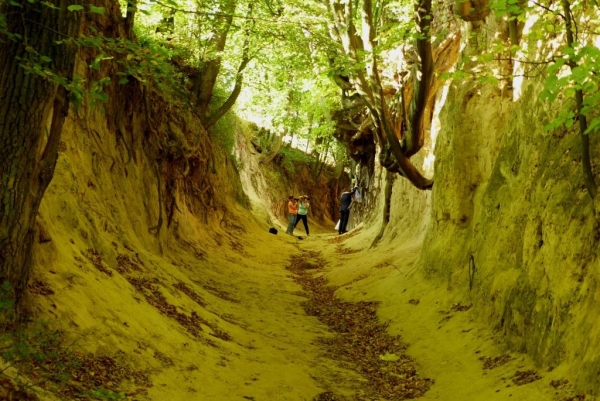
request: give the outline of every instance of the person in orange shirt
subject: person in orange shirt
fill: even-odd
[[[293,236],[293,231],[296,224],[297,215],[298,209],[298,199],[294,198],[292,194],[288,198],[288,225],[286,233]]]

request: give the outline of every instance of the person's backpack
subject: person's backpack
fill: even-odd
[[[360,203],[361,201],[362,203],[362,196],[360,191],[361,190],[357,188],[355,189],[354,202]]]

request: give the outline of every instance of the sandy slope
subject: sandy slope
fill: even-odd
[[[41,221],[49,240],[36,245],[33,283],[50,290],[32,295],[37,318],[61,329],[76,351],[114,357],[120,364],[128,365],[149,376],[152,383],[145,394],[130,382],[119,387],[132,400],[174,401],[181,400],[310,400],[325,390],[350,396],[360,390],[365,379],[329,358],[320,340],[333,335],[315,318],[306,315],[301,304],[306,298],[287,269],[290,260],[306,250],[320,252],[327,263],[321,270],[332,285],[341,286],[337,293],[346,300],[380,300],[380,319],[390,322],[389,333],[403,335],[422,375],[436,380],[424,399],[453,401],[482,400],[552,400],[554,391],[549,385],[550,379],[563,379],[563,368],[541,373],[544,379],[519,387],[507,385],[517,369],[533,368],[527,358],[518,355],[506,366],[484,372],[479,357],[502,355],[494,334],[478,322],[472,310],[448,313],[453,304],[467,300],[450,298],[444,285],[424,280],[418,262],[422,237],[386,239],[375,251],[366,249],[379,227],[359,228],[358,235],[346,234],[339,244],[330,227],[318,227],[311,221],[312,236],[302,240],[284,234],[270,235],[268,229],[274,219],[264,207],[260,190],[246,191],[253,207],[244,209],[232,204],[204,224],[183,207],[170,234],[158,241],[147,229],[157,216],[154,180],[140,169],[124,170],[121,178],[109,173],[110,160],[92,161],[84,143],[67,149],[68,157],[60,158],[56,176],[41,207]],[[416,306],[408,302],[412,299],[420,301]]]
[[[480,400],[552,400],[554,391],[549,385],[550,379],[562,379],[559,368],[553,372],[541,372],[544,379],[519,387],[510,384],[515,371],[532,368],[528,358],[518,355],[506,366],[484,372],[480,356],[494,357],[502,354],[494,334],[477,322],[471,311],[447,313],[453,304],[464,300],[450,299],[444,286],[423,280],[418,264],[420,239],[384,245],[375,252],[364,249],[378,228],[359,228],[358,235],[337,236],[329,229],[310,224],[314,234],[302,240],[281,233],[275,236],[268,233],[264,209],[255,204],[256,220],[238,209],[229,222],[208,232],[199,228],[192,238],[202,252],[195,255],[177,243],[168,243],[161,256],[148,252],[137,254],[117,244],[117,253],[139,258],[139,272],[119,273],[112,263],[102,261],[104,267],[114,273],[110,277],[81,256],[81,250],[67,239],[70,234],[59,224],[49,227],[55,242],[63,245],[44,255],[60,259],[76,256],[77,266],[54,262],[52,271],[38,274],[55,290],[55,294],[37,297],[41,315],[54,316],[81,349],[99,354],[115,355],[124,363],[129,363],[150,375],[153,385],[146,394],[130,395],[131,400],[312,400],[317,394],[327,391],[348,395],[356,394],[365,379],[327,357],[320,339],[333,335],[316,318],[307,316],[301,307],[305,298],[287,270],[290,259],[305,250],[320,252],[327,262],[323,271],[332,285],[341,286],[337,294],[350,301],[373,300],[382,301],[379,311],[382,321],[391,320],[390,333],[401,334],[410,345],[408,351],[415,359],[421,374],[436,381],[423,399],[455,401]],[[154,280],[166,301],[186,316],[195,311],[204,321],[202,331],[195,337],[178,322],[143,300],[144,296],[126,278],[132,274]],[[203,306],[173,286],[184,282],[202,302]],[[420,300],[417,306],[409,303],[410,299]]]
[[[511,353],[512,360],[505,365],[489,370],[484,370],[481,357],[496,357],[504,354],[499,342],[501,333],[494,333],[478,321],[472,310],[462,311],[452,311],[452,306],[460,303],[467,305],[464,299],[452,299],[443,283],[432,283],[424,278],[418,262],[421,240],[404,238],[373,251],[367,249],[377,231],[376,227],[359,227],[359,234],[348,238],[341,243],[333,242],[334,234],[303,242],[301,248],[320,251],[329,262],[325,276],[332,285],[341,286],[337,293],[345,300],[356,301],[381,301],[379,316],[384,321],[391,321],[389,333],[400,334],[409,345],[408,353],[415,358],[420,374],[435,380],[435,384],[421,400],[465,401],[470,400],[540,400],[567,399],[568,389],[558,391],[549,385],[552,380],[565,379],[566,367],[559,367],[550,372],[539,372],[543,379],[518,387],[511,382],[517,370],[535,369],[528,356]],[[362,250],[356,254],[349,250]]]

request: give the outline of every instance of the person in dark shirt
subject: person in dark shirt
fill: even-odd
[[[342,193],[340,203],[340,222],[338,232],[340,234],[347,233],[346,229],[348,221],[353,198],[356,190],[356,187],[350,191]]]

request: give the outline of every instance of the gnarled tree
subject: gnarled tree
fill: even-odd
[[[337,76],[337,83],[346,92],[355,91],[364,106],[371,121],[371,124],[360,123],[356,130],[356,135],[363,135],[366,129],[372,131],[381,150],[380,162],[389,171],[398,173],[406,178],[419,189],[430,189],[434,181],[423,176],[411,162],[410,157],[416,154],[423,146],[426,133],[430,127],[436,93],[439,86],[435,73],[445,72],[451,65],[448,60],[455,59],[458,49],[458,38],[451,38],[442,45],[439,51],[434,54],[429,33],[432,19],[431,0],[418,0],[415,4],[415,11],[417,27],[416,46],[418,58],[415,71],[410,76],[410,82],[403,82],[400,96],[395,96],[396,92],[386,87],[382,79],[379,62],[378,36],[385,21],[385,1],[364,0],[360,2],[330,0],[330,8],[333,22],[332,37],[339,42],[343,56],[347,59],[343,73]],[[359,11],[354,9],[355,4],[361,4],[360,19],[358,15]],[[360,33],[356,26],[360,22]],[[450,53],[455,55],[449,58]]]
[[[6,21],[6,30],[0,33],[0,148],[0,282],[9,281],[14,289],[15,301],[19,302],[29,277],[36,217],[42,197],[54,174],[62,128],[69,109],[69,95],[66,88],[71,84],[77,48],[69,40],[76,38],[80,30],[82,11],[81,0],[51,0],[47,2],[0,2],[0,17]]]

